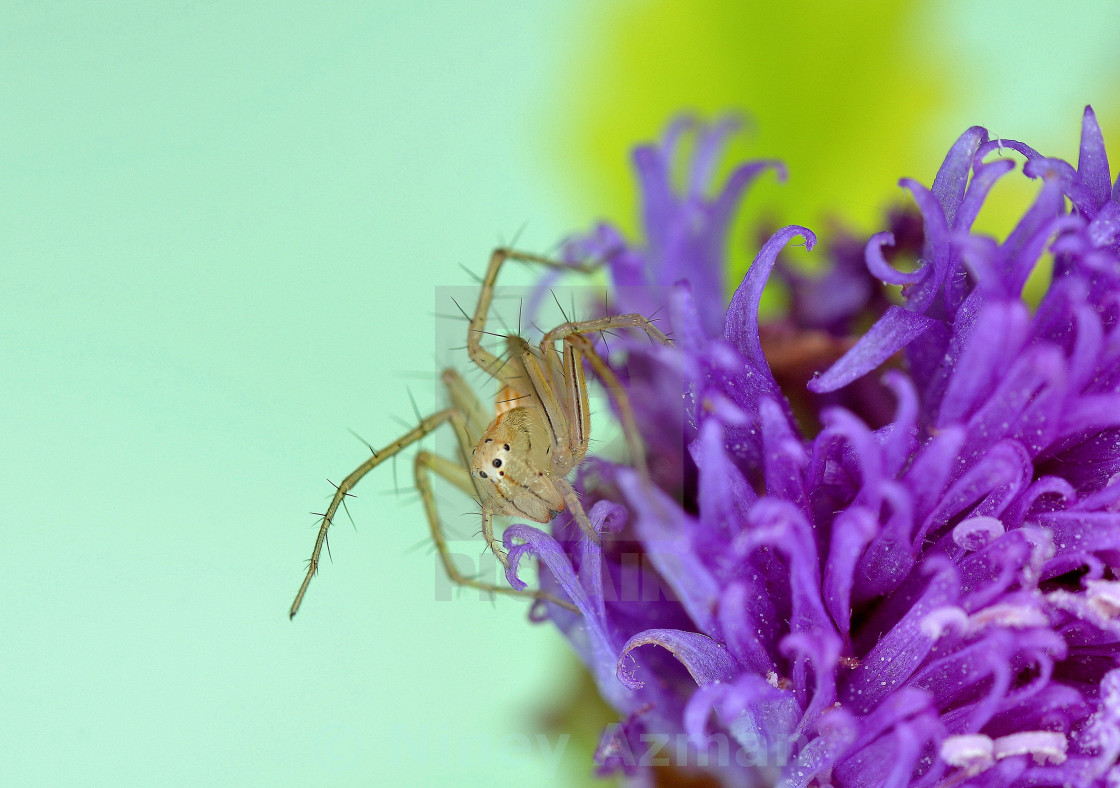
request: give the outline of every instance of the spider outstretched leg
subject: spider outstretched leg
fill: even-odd
[[[347,495],[367,473],[408,446],[422,438],[444,423],[459,415],[459,411],[452,407],[436,412],[423,419],[415,428],[380,450],[374,451],[373,455],[354,470],[337,486],[334,496],[322,518],[319,531],[308,566],[307,573],[290,609],[290,619],[297,613],[311,581],[318,569],[321,552],[327,537],[327,533],[339,506]]]
[[[645,332],[652,340],[665,345],[671,345],[672,341],[648,318],[640,314],[632,313],[628,314],[614,315],[584,321],[566,322],[552,329],[543,336],[542,345],[549,344],[575,334],[584,335],[608,331],[614,328],[636,328]]]
[[[473,363],[495,378],[501,378],[505,362],[481,346],[482,337],[486,334],[485,325],[493,299],[498,275],[503,264],[508,260],[515,260],[567,271],[588,272],[593,270],[595,266],[565,263],[542,256],[521,252],[506,248],[498,248],[493,251],[486,271],[481,282],[478,301],[468,329],[468,353]]]
[[[434,472],[472,497],[483,501],[484,525],[492,513],[487,506],[486,498],[478,488],[466,467],[479,429],[478,424],[484,411],[471,390],[454,370],[446,370],[441,374],[452,405],[421,420],[419,425],[373,455],[352,472],[339,484],[323,518],[304,580],[290,609],[290,618],[298,612],[311,580],[316,573],[329,528],[342,501],[364,476],[383,462],[448,422],[453,426],[460,458],[458,463],[424,451],[418,452],[415,463],[416,483],[442,564],[453,582],[491,592],[541,599],[575,610],[571,604],[543,591],[519,590],[484,583],[462,575],[454,565],[438,515],[428,473]],[[507,562],[499,546],[495,551],[504,566]],[[489,542],[494,547],[492,534]]]
[[[416,486],[422,500],[432,537],[448,578],[457,584],[489,592],[544,600],[578,612],[575,606],[544,591],[528,589],[522,590],[486,583],[462,574],[454,563],[439,516],[429,474],[434,473],[471,495],[475,495],[469,471],[463,466],[443,457],[422,450],[416,454],[415,464]],[[495,545],[491,534],[487,540],[504,566],[508,566],[508,561]],[[483,510],[484,536],[490,521],[489,511]]]

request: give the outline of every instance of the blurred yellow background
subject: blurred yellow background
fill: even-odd
[[[724,166],[744,158],[780,158],[789,169],[787,183],[766,176],[749,194],[746,214],[780,224],[796,223],[824,230],[830,218],[867,232],[877,231],[883,208],[904,198],[896,183],[903,175],[930,182],[951,143],[970,125],[985,125],[992,136],[1024,140],[1045,154],[1076,161],[1080,118],[1085,104],[1093,103],[1108,140],[1120,140],[1120,111],[1114,99],[1120,52],[1111,42],[1120,22],[1115,6],[1103,1],[1066,4],[1023,3],[995,0],[982,3],[891,0],[842,4],[804,0],[780,4],[700,0],[693,2],[634,2],[585,9],[582,26],[593,46],[579,58],[581,67],[561,72],[574,98],[564,102],[565,134],[541,133],[564,166],[570,200],[587,201],[588,183],[598,187],[594,197],[630,228],[635,213],[627,150],[674,114],[687,109],[710,118],[732,111],[748,120]],[[1007,178],[982,216],[981,227],[1002,231],[1038,188],[1021,177]],[[741,275],[755,250],[745,224],[733,243],[734,269]]]
[[[542,251],[604,216],[634,228],[628,149],[655,135],[678,110],[740,111],[751,120],[730,155],[783,158],[791,174],[786,186],[767,179],[751,194],[734,242],[739,273],[751,257],[748,228],[759,218],[820,228],[833,216],[870,230],[904,174],[929,182],[955,136],[974,123],[1058,156],[1075,157],[1082,107],[1093,103],[1110,142],[1120,131],[1118,16],[1108,2],[1050,4],[897,2],[868,3],[602,2],[249,3],[181,2],[142,4],[122,1],[94,4],[4,3],[0,14],[0,371],[0,493],[4,648],[0,652],[0,750],[10,784],[436,785],[579,784],[591,769],[577,730],[551,730],[544,718],[571,698],[576,674],[558,633],[526,622],[524,603],[437,599],[444,585],[401,462],[399,498],[389,470],[366,482],[333,535],[332,551],[295,622],[286,615],[314,537],[314,517],[335,482],[367,455],[348,427],[381,446],[413,423],[409,384],[423,411],[436,406],[435,370],[455,355],[433,329],[436,286],[467,286],[493,246],[522,231],[520,245]],[[457,552],[481,553],[467,503],[447,495],[446,516],[462,533]]]

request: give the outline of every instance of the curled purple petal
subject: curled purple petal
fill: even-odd
[[[868,269],[872,275],[888,284],[905,285],[914,284],[921,280],[923,276],[922,268],[910,273],[898,272],[883,258],[882,246],[894,246],[894,237],[892,232],[882,232],[872,236],[867,243],[865,254],[866,262]]]
[[[758,331],[758,312],[764,288],[779,252],[795,237],[803,236],[806,249],[811,250],[816,242],[816,235],[804,227],[792,225],[777,232],[768,240],[754,260],[750,269],[737,289],[727,309],[724,333],[727,340],[750,362],[760,370],[767,369]]]
[[[632,650],[645,645],[656,645],[668,650],[681,662],[698,685],[706,685],[714,682],[729,681],[738,673],[738,665],[728,652],[725,647],[703,634],[670,630],[648,630],[632,637],[623,647],[618,660],[618,676],[620,681],[630,689],[640,689],[644,684],[626,669],[625,663]]]

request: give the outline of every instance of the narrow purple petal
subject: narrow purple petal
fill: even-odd
[[[1063,192],[1085,216],[1093,216],[1096,211],[1094,197],[1080,179],[1076,170],[1068,163],[1059,159],[1047,158],[1028,161],[1024,167],[1024,173],[1029,176],[1055,182]]]
[[[957,210],[963,201],[969,176],[977,150],[981,144],[988,141],[988,134],[985,128],[976,126],[969,129],[954,143],[935,178],[932,191],[943,211],[946,227],[954,227]]]
[[[956,572],[948,568],[944,568],[931,579],[927,589],[900,622],[880,638],[878,642],[864,658],[842,690],[841,700],[859,714],[867,714],[881,701],[903,686],[926,657],[933,645],[933,639],[923,633],[922,621],[929,612],[944,605],[959,594],[959,589]]]
[[[1017,302],[992,304],[983,311],[976,324],[975,333],[985,338],[985,342],[975,342],[968,345],[955,365],[938,419],[939,428],[943,429],[953,424],[966,423],[976,408],[987,402],[987,397],[1006,374],[1008,365],[1015,360],[1028,340],[1029,315],[1025,306]]]
[[[650,488],[642,482],[638,474],[632,471],[620,471],[618,481],[624,495],[636,515],[635,527],[646,548],[649,560],[675,593],[694,620],[706,631],[722,636],[715,612],[718,606],[720,584],[703,560],[696,554],[690,542],[690,533],[698,529],[688,526],[695,521],[682,511],[676,502],[659,490]]]
[[[834,520],[829,551],[830,559],[826,566],[823,580],[825,604],[838,630],[845,633],[850,631],[852,590],[856,582],[856,569],[860,559],[876,534],[878,523],[874,513],[862,508],[855,508],[843,512]],[[908,544],[908,540],[894,547],[894,555],[900,555],[898,551],[902,544]]]
[[[893,355],[936,324],[935,320],[901,307],[891,306],[883,317],[840,359],[821,375],[809,382],[808,388],[818,394],[838,390],[882,365]]]
[[[1115,201],[1108,201],[1093,219],[1087,230],[1088,238],[1093,247],[1104,247],[1113,244],[1120,235],[1120,205]]]
[[[715,167],[729,137],[742,127],[742,119],[729,116],[721,119],[711,126],[701,131],[696,144],[697,149],[689,175],[687,194],[694,196],[704,196],[714,175]]]
[[[1014,162],[1007,160],[998,160],[985,164],[977,164],[974,175],[954,220],[950,222],[950,226],[959,231],[966,231],[970,229],[978,214],[986,197],[997,180],[1014,169]]]
[[[1093,216],[1109,198],[1111,186],[1111,178],[1103,135],[1091,106],[1086,106],[1083,118],[1081,141],[1077,169],[1080,180],[1088,192],[1092,212]]]

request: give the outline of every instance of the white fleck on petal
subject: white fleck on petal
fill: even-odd
[[[993,752],[994,743],[990,737],[980,734],[948,736],[942,741],[939,754],[942,760],[952,766],[963,769],[968,775],[976,775],[993,765],[994,761]]]
[[[988,516],[978,516],[961,521],[952,531],[952,538],[957,545],[966,550],[972,551],[980,549],[1003,534],[1005,529],[1001,521],[996,518]]]
[[[967,613],[959,607],[953,606],[947,606],[932,611],[922,619],[920,626],[922,634],[934,640],[938,639],[951,630],[962,631],[967,628],[968,620]]]
[[[993,752],[997,760],[1018,755],[1032,755],[1035,763],[1040,765],[1048,763],[1057,765],[1065,762],[1068,743],[1066,736],[1060,732],[1038,731],[1031,731],[1012,734],[994,740]]]

